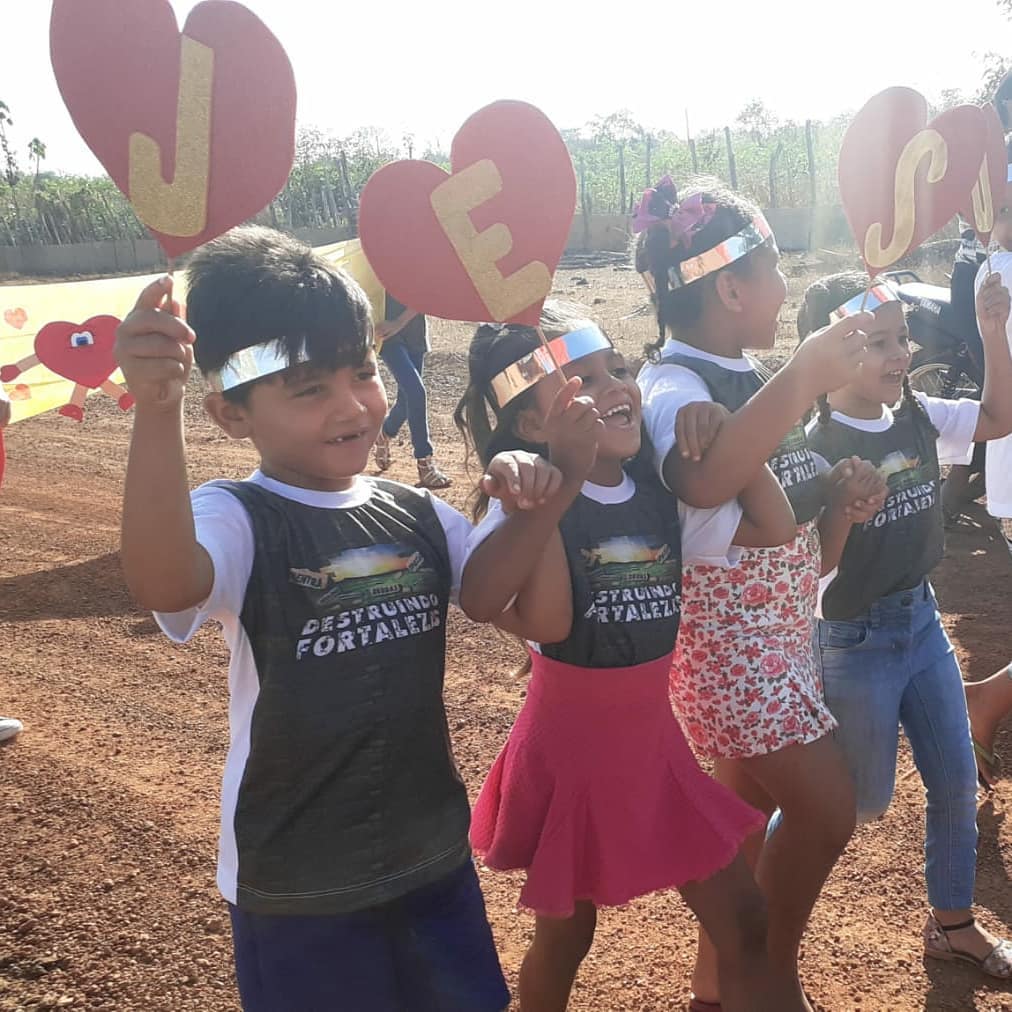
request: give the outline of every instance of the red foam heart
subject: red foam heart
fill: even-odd
[[[462,125],[451,146],[451,175],[432,163],[414,160],[397,161],[381,168],[371,177],[361,195],[359,220],[362,248],[381,282],[400,302],[428,315],[464,321],[509,321],[536,325],[556,266],[566,246],[575,209],[576,183],[571,158],[557,129],[537,108],[522,102],[500,101],[479,110]],[[462,232],[455,247],[433,204],[434,198],[443,210],[452,206]],[[470,270],[462,259],[460,249],[466,249]]]
[[[238,2],[208,0],[192,9],[181,35],[169,0],[54,0],[50,30],[52,63],[60,90],[79,132],[170,256],[179,256],[259,213],[285,185],[294,157],[296,91],[291,66],[280,43],[257,17]],[[177,118],[180,102],[181,54],[206,53],[213,50],[213,69],[210,78],[210,132],[179,133],[184,140],[177,152]],[[144,134],[160,147],[161,173],[154,159],[153,190],[130,193],[130,137],[136,133]],[[200,101],[187,105],[186,124],[200,123]],[[172,183],[173,190],[159,190],[158,176]],[[183,221],[196,208],[196,223]],[[205,215],[198,213],[206,193]]]
[[[1006,204],[1005,195],[1007,184],[1008,160],[1002,123],[993,104],[987,103],[980,110],[985,122],[985,151],[978,178],[969,201],[965,203],[961,213],[965,219],[973,225],[978,238],[985,246],[989,243],[995,215]],[[985,195],[982,187],[987,185],[989,193]]]
[[[23,328],[28,318],[27,312],[21,307],[13,309],[8,309],[4,311],[4,320],[12,327],[19,330]]]
[[[43,365],[61,377],[91,389],[98,388],[108,380],[117,367],[113,352],[116,329],[121,321],[112,316],[101,315],[92,317],[79,324],[62,321],[47,323],[36,335],[34,345],[35,355]],[[74,334],[89,334],[93,343],[71,340]]]
[[[985,122],[978,108],[965,105],[948,110],[927,123],[927,103],[919,93],[907,88],[890,88],[873,97],[856,115],[844,136],[839,159],[839,181],[842,204],[868,271],[872,277],[891,266],[952,219],[964,205],[979,172],[985,146]]]

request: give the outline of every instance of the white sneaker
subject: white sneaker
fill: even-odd
[[[0,717],[0,742],[15,738],[23,729],[23,725],[19,720],[12,718]]]

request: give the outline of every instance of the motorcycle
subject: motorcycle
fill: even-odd
[[[968,320],[953,306],[951,288],[923,283],[913,271],[892,271],[886,275],[895,285],[901,301],[908,307],[907,322],[912,342],[916,345],[909,371],[911,387],[930,396],[953,399],[965,397],[980,400],[983,383],[983,351],[975,320]]]

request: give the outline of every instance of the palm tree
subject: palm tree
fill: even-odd
[[[37,186],[40,169],[40,162],[46,158],[47,151],[46,146],[39,138],[35,137],[29,142],[28,149],[30,158],[35,160],[35,171],[33,181],[33,195]]]

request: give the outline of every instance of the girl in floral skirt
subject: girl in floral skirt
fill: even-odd
[[[777,375],[771,376],[744,348],[772,348],[786,288],[772,231],[756,207],[718,185],[703,184],[679,201],[669,179],[644,195],[636,221],[654,280],[660,335],[639,378],[656,467],[668,488],[714,531],[712,556],[684,568],[683,617],[671,675],[673,702],[684,729],[699,751],[713,759],[716,777],[761,811],[783,810],[782,827],[765,847],[759,833],[747,847],[769,907],[769,952],[775,971],[791,975],[797,1000],[808,1009],[797,975],[798,949],[810,912],[825,880],[854,828],[854,796],[847,768],[831,736],[835,721],[822,699],[811,640],[820,570],[834,565],[854,519],[862,519],[884,493],[883,483],[869,466],[848,458],[827,474],[818,472],[800,421],[815,396],[844,384],[855,374],[864,355],[861,328],[871,317],[855,316],[809,340]],[[795,526],[788,545],[770,549],[738,532],[739,493],[767,460],[793,507]],[[710,941],[702,931],[691,1009],[719,1009],[723,994]],[[715,401],[730,413],[706,450],[695,417],[683,408],[696,401]]]

